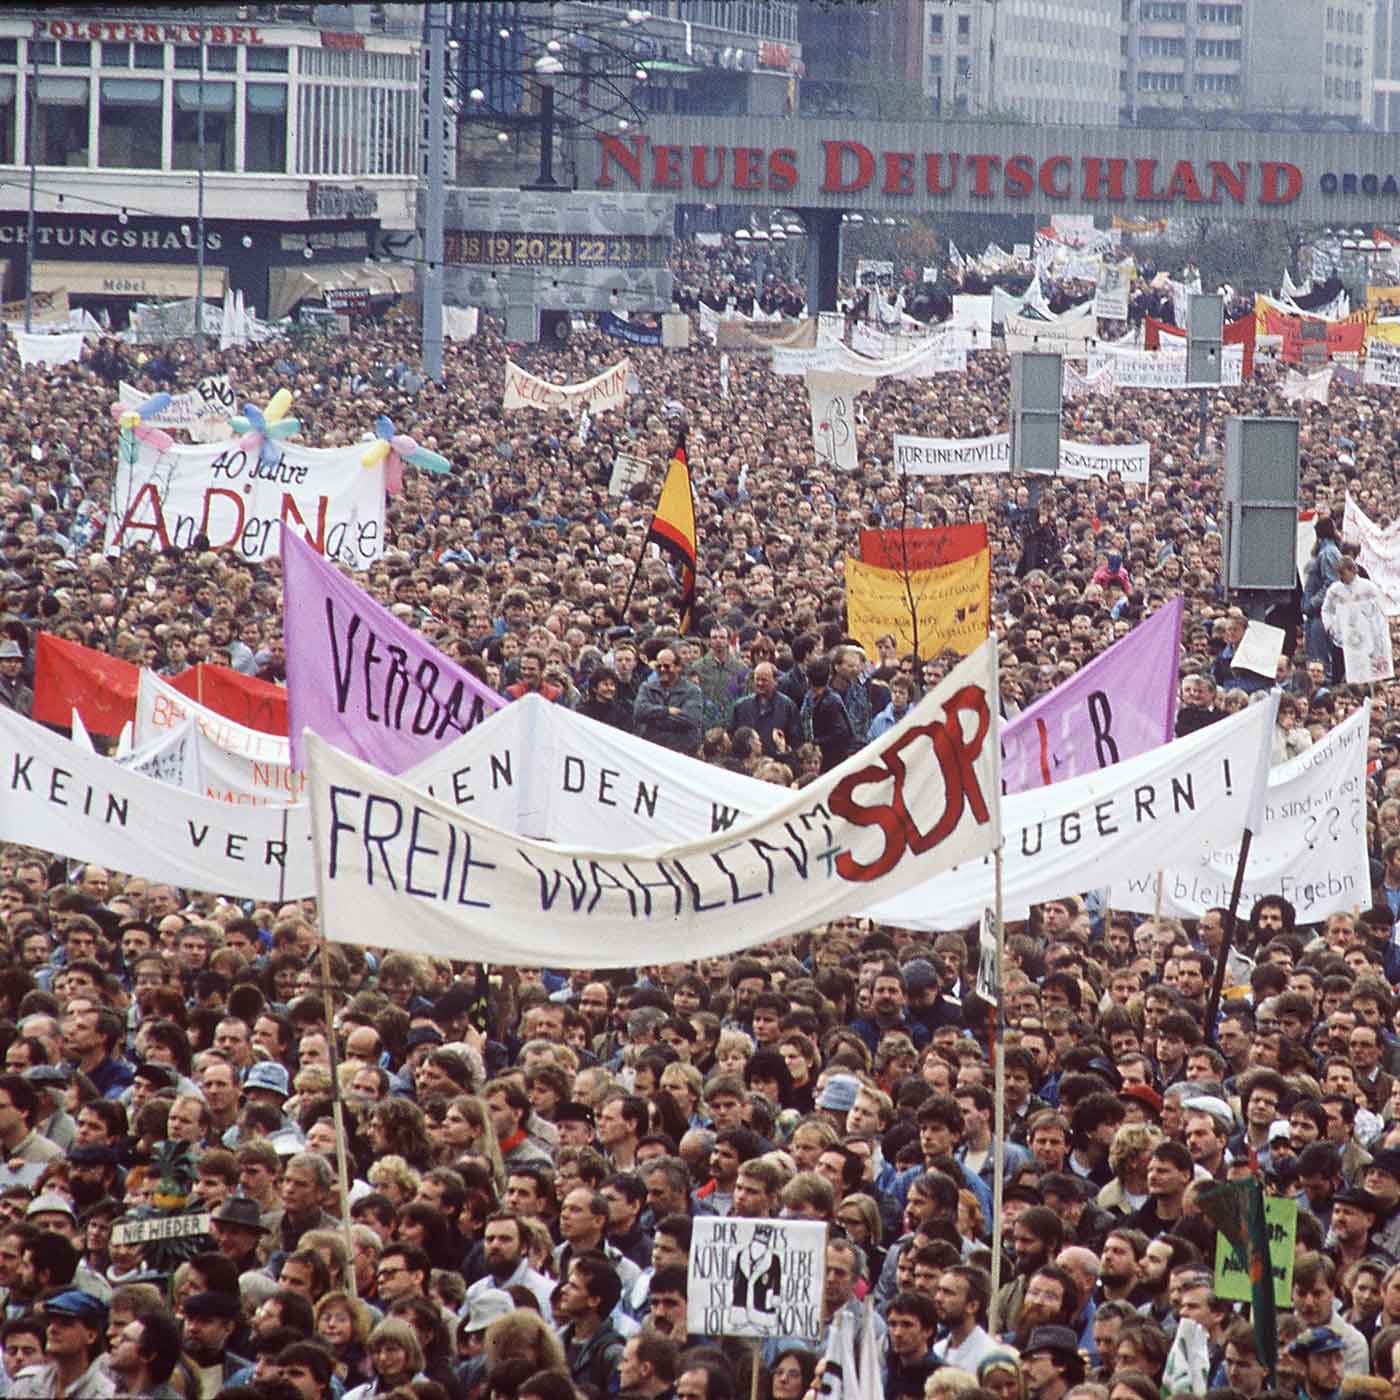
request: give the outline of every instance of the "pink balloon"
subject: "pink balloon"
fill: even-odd
[[[406,435],[396,434],[390,440],[393,451],[402,457],[407,457],[417,450],[417,445],[414,439]]]
[[[260,451],[263,434],[255,430],[243,435],[239,442],[240,450],[250,454],[256,454]]]
[[[141,427],[135,430],[138,437],[159,452],[169,451],[174,445],[174,440],[169,433],[157,428],[147,427]]]

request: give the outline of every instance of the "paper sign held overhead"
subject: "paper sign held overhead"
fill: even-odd
[[[695,1335],[761,1338],[800,1337],[819,1342],[823,1335],[822,1304],[827,1228],[825,1223],[785,1218],[779,1219],[696,1216],[690,1251],[687,1297],[687,1329]]]

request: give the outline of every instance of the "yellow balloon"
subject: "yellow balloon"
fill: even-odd
[[[139,413],[132,411],[121,414],[119,421],[119,427],[124,430],[131,431],[138,427],[141,421]]]
[[[263,414],[267,423],[275,423],[284,417],[292,402],[292,395],[289,389],[283,388],[276,393],[269,402]]]
[[[375,467],[386,459],[390,451],[390,443],[383,439],[379,439],[370,445],[362,455],[361,460],[363,466],[367,468]]]

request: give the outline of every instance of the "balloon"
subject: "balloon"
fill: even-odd
[[[268,423],[276,423],[284,417],[292,402],[292,393],[285,387],[278,391],[269,402],[265,411],[265,418]]]
[[[118,403],[112,405],[110,410],[119,430],[121,449],[127,461],[135,462],[137,442],[143,442],[159,453],[169,451],[174,445],[174,440],[167,432],[152,425],[147,421],[159,415],[171,403],[171,395],[166,391],[148,397],[137,406],[132,407]]]
[[[240,434],[240,448],[250,455],[256,454],[259,463],[268,466],[275,465],[279,458],[276,442],[296,434],[301,430],[298,420],[284,416],[292,402],[291,392],[284,387],[276,392],[269,401],[265,409],[260,409],[253,403],[244,403],[242,415],[230,415],[229,422],[234,432]]]
[[[451,464],[439,454],[422,447],[409,435],[397,433],[393,421],[381,414],[375,421],[376,440],[368,444],[361,458],[363,467],[372,468],[384,463],[386,492],[392,496],[402,489],[403,467],[410,464],[434,473],[442,474],[451,472]]]

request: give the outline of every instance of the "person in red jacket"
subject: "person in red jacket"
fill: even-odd
[[[538,694],[550,702],[557,702],[562,694],[561,689],[543,679],[545,659],[539,650],[530,649],[522,653],[520,665],[520,680],[506,688],[505,694],[512,700],[518,700],[530,693]]]

